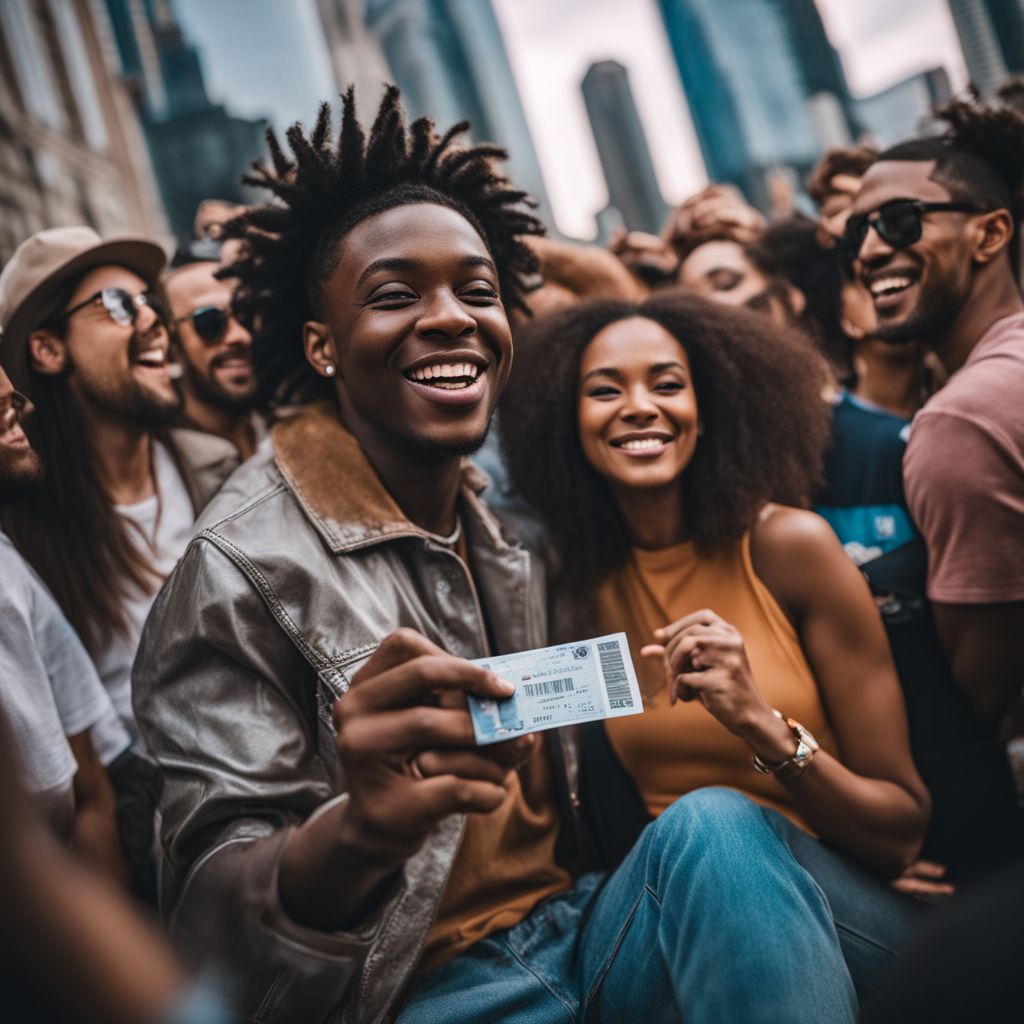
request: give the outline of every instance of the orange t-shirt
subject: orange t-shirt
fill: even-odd
[[[641,647],[652,642],[654,630],[706,607],[737,628],[743,637],[753,676],[768,703],[803,724],[829,753],[836,753],[836,746],[816,682],[792,624],[752,568],[749,533],[731,550],[714,556],[698,556],[691,542],[656,551],[634,549],[626,565],[602,585],[597,596],[601,631],[626,630],[647,707],[644,715],[612,719],[605,723],[611,745],[637,785],[650,814],[658,815],[681,795],[704,786],[728,786],[760,803],[778,810],[809,832],[785,787],[772,777],[755,771],[750,748],[709,713],[699,701],[669,705],[662,660],[638,657]]]
[[[500,806],[488,814],[468,814],[463,836],[419,964],[419,973],[433,971],[492,933],[518,924],[545,898],[572,887],[571,875],[556,864],[554,853],[560,825],[545,745],[538,742],[533,755],[515,774]],[[467,565],[471,563],[464,533],[460,530],[453,549]]]
[[[434,924],[428,936],[419,968],[421,974],[439,967],[485,937],[522,921],[541,900],[568,889],[572,885],[570,874],[555,863],[554,850],[560,824],[544,744],[538,743],[533,756],[516,774],[501,805],[489,814],[468,814],[464,833]]]

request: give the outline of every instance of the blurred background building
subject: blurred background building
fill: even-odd
[[[429,114],[442,126],[468,118],[475,139],[494,141],[510,150],[509,175],[536,197],[548,226],[582,237],[604,237],[616,225],[657,231],[668,206],[709,179],[731,181],[766,211],[781,190],[796,189],[825,148],[868,137],[884,145],[926,127],[929,109],[969,79],[991,96],[1011,73],[1024,73],[1024,0],[748,0],[0,0],[0,262],[24,236],[45,225],[87,222],[105,233],[137,229],[170,242],[190,231],[196,206],[205,198],[249,201],[239,176],[264,150],[264,128],[311,122],[319,105],[354,83],[362,115],[371,115],[385,80],[400,85],[410,116]],[[556,182],[560,206],[549,202]]]
[[[822,150],[806,103],[808,82],[815,81],[829,54],[812,52],[825,33],[791,31],[800,13],[818,15],[812,4],[784,14],[782,5],[771,0],[659,0],[660,9],[710,179],[731,182],[741,188],[758,206],[769,206],[769,179],[778,167],[787,167],[803,178],[811,168]],[[843,96],[834,97],[838,109],[843,109]],[[799,46],[813,49],[802,54]]]
[[[1024,71],[1024,0],[949,0],[949,7],[954,20],[971,81],[983,94],[991,96],[1009,73]]]
[[[554,224],[545,185],[503,38],[489,0],[366,0],[367,23],[383,51],[411,117],[428,115],[444,126],[467,118],[472,126],[472,138],[500,143],[509,151],[508,176],[540,202],[539,213],[551,228]]]
[[[105,234],[138,230],[158,237],[166,234],[166,223],[139,121],[120,75],[120,65],[103,10],[87,0],[1,0],[0,17],[0,265],[26,236],[44,227],[86,223]]]
[[[264,121],[233,116],[221,104],[210,102],[196,48],[185,38],[169,0],[106,0],[124,76],[136,101],[171,231],[179,240],[190,236],[195,210],[205,198],[218,198],[243,203],[248,197],[240,182],[241,173],[263,152]]]
[[[660,231],[669,210],[660,192],[653,164],[630,86],[627,68],[615,61],[601,61],[590,66],[581,84],[583,96],[609,194],[609,205],[598,214],[599,235],[606,237],[618,226],[654,233]]]

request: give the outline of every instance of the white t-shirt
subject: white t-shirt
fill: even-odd
[[[130,739],[120,725],[88,654],[46,586],[20,555],[8,537],[0,531],[0,704],[17,740],[24,783],[32,794],[60,801],[70,797],[73,777],[78,768],[66,737],[75,736],[105,722],[109,739],[107,763],[128,747]]]
[[[138,731],[135,724],[131,696],[131,670],[143,627],[159,587],[159,581],[167,577],[185,550],[192,534],[195,515],[187,489],[168,451],[161,444],[153,443],[153,462],[157,493],[137,504],[115,506],[115,510],[127,520],[138,547],[159,577],[147,592],[134,588],[124,605],[129,628],[127,635],[117,634],[107,648],[95,659],[100,678],[134,744],[138,746]]]

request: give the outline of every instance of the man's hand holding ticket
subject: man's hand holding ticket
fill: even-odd
[[[474,662],[516,685],[515,695],[503,700],[482,699],[468,693],[467,698],[477,743],[481,745],[501,742],[527,733],[592,721],[642,713],[643,705],[625,634],[621,632],[584,641],[477,660]]]

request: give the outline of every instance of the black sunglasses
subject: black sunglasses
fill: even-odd
[[[33,410],[33,405],[26,396],[16,391],[11,391],[7,396],[0,398],[0,434],[5,434],[13,428],[16,423],[23,425]]]
[[[199,338],[207,345],[215,344],[222,339],[227,329],[231,314],[230,310],[215,306],[205,306],[195,309],[190,313],[176,319],[172,322],[177,325],[187,320],[191,321],[193,329]]]
[[[922,237],[922,219],[925,214],[931,212],[963,212],[976,213],[984,212],[971,204],[950,202],[926,202],[910,199],[893,199],[868,214],[853,214],[848,218],[842,238],[839,244],[840,255],[847,266],[851,266],[857,259],[870,228],[874,227],[881,239],[893,248],[902,249],[915,244]]]
[[[137,320],[139,308],[145,306],[151,309],[160,321],[166,325],[168,321],[168,313],[158,298],[152,292],[144,291],[133,296],[127,290],[117,287],[111,287],[102,289],[60,315],[58,322],[64,322],[73,314],[95,303],[99,303],[114,322],[124,326],[134,326]]]

